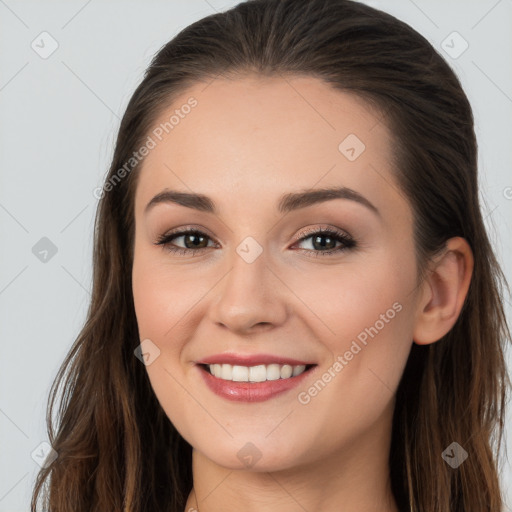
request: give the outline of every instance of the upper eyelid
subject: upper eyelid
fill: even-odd
[[[328,227],[322,226],[312,228],[308,228],[304,231],[301,234],[297,241],[303,240],[304,238],[308,238],[312,235],[318,233],[323,233],[327,234],[332,233],[340,236],[344,236],[348,238],[352,238],[352,235],[347,232],[347,231],[340,228]]]
[[[183,236],[190,233],[198,233],[202,235],[205,235],[212,240],[214,241],[217,239],[209,233],[209,231],[204,228],[200,227],[188,226],[183,227],[174,229],[166,232],[159,237],[160,238],[174,237],[178,238],[179,236]]]

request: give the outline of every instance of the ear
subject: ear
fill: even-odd
[[[459,315],[469,288],[474,264],[473,254],[469,245],[465,239],[460,237],[455,237],[448,240],[441,255],[435,258],[427,277],[423,285],[423,293],[418,303],[416,311],[416,318],[413,337],[414,342],[420,345],[433,343],[442,338],[454,325]]]

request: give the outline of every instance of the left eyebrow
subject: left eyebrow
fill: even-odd
[[[279,200],[277,208],[280,213],[286,213],[327,201],[337,199],[345,199],[357,202],[370,210],[380,217],[380,212],[371,202],[358,192],[352,189],[345,187],[331,187],[329,188],[315,189],[284,194]],[[208,213],[217,214],[218,211],[214,201],[208,196],[201,194],[166,189],[153,197],[146,206],[145,213],[146,213],[157,204],[169,202]]]

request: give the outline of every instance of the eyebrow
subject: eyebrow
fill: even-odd
[[[367,199],[359,193],[352,189],[345,187],[332,187],[301,191],[284,194],[280,199],[278,203],[278,211],[281,213],[286,213],[334,199],[345,199],[354,201],[366,207],[380,217],[380,211]],[[195,193],[191,193],[165,189],[150,200],[145,209],[145,214],[156,205],[162,203],[174,203],[186,207],[208,213],[217,214],[218,211],[214,201],[206,195]]]

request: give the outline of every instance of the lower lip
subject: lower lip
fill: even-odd
[[[316,367],[315,365],[308,370],[297,376],[288,378],[254,383],[248,382],[237,382],[220,379],[212,375],[209,371],[198,365],[198,368],[202,375],[208,387],[217,395],[232,401],[253,402],[260,402],[270,399],[299,385]]]

